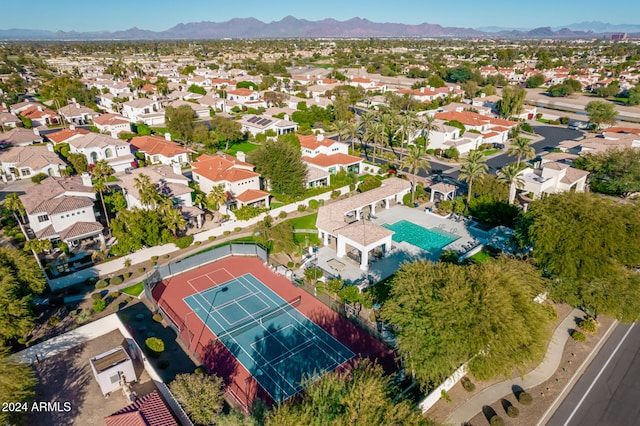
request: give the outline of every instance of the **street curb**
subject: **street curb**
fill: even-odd
[[[536,424],[536,426],[541,426],[546,424],[556,411],[561,404],[566,398],[569,393],[576,383],[582,376],[587,367],[589,366],[604,344],[608,339],[616,327],[619,323],[616,319],[610,326],[597,344],[573,375],[551,405]]]

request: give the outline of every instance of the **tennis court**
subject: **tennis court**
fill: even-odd
[[[249,372],[266,392],[277,402],[285,400],[302,390],[302,383],[307,377],[316,379],[340,366],[354,357],[354,353],[296,309],[302,302],[301,296],[287,302],[253,275],[249,273],[236,277],[223,268],[186,280],[195,293],[183,298],[186,304]],[[206,290],[197,291],[198,287]]]

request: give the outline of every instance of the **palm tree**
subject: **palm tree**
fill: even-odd
[[[497,174],[500,181],[506,183],[509,187],[509,195],[508,200],[509,204],[513,204],[515,199],[516,189],[521,189],[524,185],[524,181],[519,175],[519,168],[516,163],[511,163],[511,164],[504,166],[499,170]]]
[[[24,216],[26,212],[24,207],[17,193],[11,193],[6,196],[4,203],[5,207],[9,210],[12,211],[15,216],[16,220],[20,223],[26,223],[26,220]]]
[[[114,171],[105,160],[99,160],[91,171],[94,182],[93,189],[99,194],[101,201],[103,211],[105,216],[108,232],[110,232],[110,225],[109,214],[106,208],[104,200],[104,192],[111,192],[108,182],[108,178],[114,173]]]
[[[175,238],[177,235],[177,231],[180,230],[185,229],[187,225],[186,219],[185,219],[180,210],[173,208],[164,211],[163,215],[162,220],[165,225],[172,233]]]
[[[395,136],[397,132],[397,117],[399,114],[397,111],[391,110],[381,115],[381,122],[384,126],[384,130],[385,136],[384,140],[382,141],[383,147],[389,147],[393,146],[394,135]]]
[[[214,186],[206,197],[206,203],[208,208],[212,210],[220,211],[220,210],[227,200],[227,196],[223,184]]]
[[[333,125],[334,128],[337,133],[338,140],[340,143],[342,136],[345,136],[347,127],[348,126],[348,122],[344,120],[337,120]]]
[[[520,137],[516,137],[512,142],[510,146],[507,151],[507,155],[517,157],[517,166],[519,169],[522,158],[531,159],[535,157],[535,149],[531,145],[531,140],[527,138]]]
[[[436,120],[435,116],[427,114],[422,116],[425,120],[418,120],[419,128],[424,131],[425,137],[425,151],[429,143],[430,133],[431,131],[439,129],[439,125],[435,122]]]
[[[386,135],[386,128],[382,122],[373,122],[367,129],[365,133],[364,138],[373,145],[372,150],[372,160],[375,165],[376,162],[376,156],[377,146],[385,141]]]
[[[105,260],[108,256],[110,251],[111,250],[107,248],[106,243],[106,242],[103,241],[98,249],[95,249],[89,250],[90,256],[91,254],[91,261],[95,263],[97,260],[101,261]]]
[[[411,199],[412,205],[415,199],[416,181],[416,176],[420,170],[426,171],[430,167],[430,163],[425,159],[422,158],[424,151],[422,147],[415,145],[409,146],[409,151],[407,155],[402,162],[401,165],[402,168],[407,168],[408,172],[412,175],[412,186]]]
[[[158,194],[156,189],[156,185],[152,182],[149,176],[142,173],[134,178],[134,187],[138,190],[139,194],[139,198],[142,205],[151,207],[155,209]]]
[[[39,257],[39,253],[40,253],[46,250],[51,250],[52,244],[49,239],[34,239],[26,241],[24,246],[24,250],[31,250],[40,268],[44,269]]]
[[[410,111],[398,118],[398,125],[397,133],[400,133],[401,137],[400,154],[400,158],[401,164],[403,160],[404,148],[404,143],[409,141],[409,139],[414,131],[416,130],[416,112]]]
[[[355,139],[361,140],[363,134],[360,123],[356,121],[352,121],[354,122],[350,122],[345,130],[347,137],[351,139],[351,149],[352,153],[355,152]]]
[[[460,169],[459,179],[468,183],[468,189],[467,206],[468,206],[471,198],[473,182],[478,178],[486,174],[488,170],[488,167],[486,163],[486,157],[479,151],[473,150],[468,153]]]

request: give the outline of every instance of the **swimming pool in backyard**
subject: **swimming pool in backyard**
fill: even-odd
[[[396,233],[391,238],[397,242],[406,242],[429,252],[433,252],[439,250],[460,238],[460,236],[437,229],[428,229],[405,220],[401,220],[392,224],[383,224],[382,226]]]

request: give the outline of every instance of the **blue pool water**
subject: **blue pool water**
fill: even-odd
[[[433,252],[441,249],[461,237],[438,229],[428,229],[414,224],[405,220],[401,220],[391,225],[385,224],[382,226],[395,232],[392,239],[398,242],[406,242],[422,249],[426,251]]]

